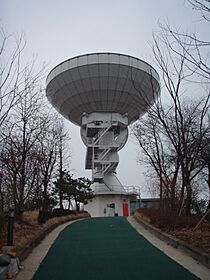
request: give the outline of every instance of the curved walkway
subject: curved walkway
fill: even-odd
[[[67,227],[63,230],[53,244],[45,258],[42,262],[32,280],[39,280],[70,279],[79,280],[83,279],[94,280],[113,279],[117,280],[144,279],[148,280],[157,279],[186,279],[198,279],[198,278],[164,254],[150,243],[133,228],[124,217],[114,217],[110,218],[94,218],[78,221]]]

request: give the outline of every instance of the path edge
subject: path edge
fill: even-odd
[[[210,268],[210,255],[195,247],[190,245],[185,242],[170,235],[161,231],[161,230],[142,220],[137,212],[134,215],[135,220],[147,230],[149,231],[161,240],[165,242],[173,247],[181,250],[185,253],[192,257],[194,259],[208,268]]]
[[[86,213],[82,212],[84,213],[79,213],[73,217],[71,216],[69,219],[69,220],[62,221],[62,220],[57,223],[49,225],[49,227],[45,228],[39,232],[40,233],[36,236],[21,249],[18,252],[18,257],[21,262],[27,258],[28,256],[36,246],[38,246],[45,237],[56,228],[62,224],[77,220],[86,218],[90,218],[90,214],[88,213]]]

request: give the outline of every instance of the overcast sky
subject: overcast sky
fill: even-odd
[[[209,38],[209,31],[201,21],[198,13],[193,10],[186,0],[161,0],[157,1],[139,0],[59,0],[1,0],[0,5],[0,17],[1,23],[7,33],[24,33],[27,40],[27,46],[25,52],[24,59],[27,61],[31,59],[32,55],[37,55],[40,65],[44,60],[48,65],[49,70],[62,61],[77,55],[88,53],[105,51],[106,52],[117,52],[135,56],[150,63],[151,61],[151,50],[149,44],[152,39],[152,32],[159,30],[158,23],[168,20],[171,24],[190,32],[198,32],[203,39]],[[143,174],[143,168],[136,164],[137,147],[132,139],[130,138],[120,154],[120,163],[118,167],[118,177],[123,184],[128,186],[135,185],[140,186],[142,190],[146,183]],[[80,133],[79,128],[69,122],[68,127],[70,133],[71,139],[70,147],[73,155],[70,168],[75,170],[74,172],[76,176],[91,176],[90,172],[85,171],[85,147],[80,138]]]

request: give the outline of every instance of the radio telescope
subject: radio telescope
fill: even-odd
[[[129,195],[116,176],[116,169],[119,162],[118,151],[123,148],[127,140],[128,134],[128,125],[134,122],[152,106],[160,93],[159,76],[153,67],[147,63],[137,58],[122,54],[112,53],[94,53],[79,56],[69,59],[61,63],[51,70],[47,78],[46,94],[49,101],[66,119],[81,127],[81,137],[87,148],[85,169],[92,169],[92,177],[93,187],[96,197],[93,203],[88,204],[90,212],[94,212],[94,215],[102,216],[107,213],[107,205],[114,204],[115,214],[125,214],[126,210],[120,206],[120,202],[116,200],[119,195],[125,197]]]

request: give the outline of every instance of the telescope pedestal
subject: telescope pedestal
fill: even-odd
[[[87,147],[86,158],[86,169],[92,169],[92,182],[96,182],[100,184],[105,184],[110,191],[114,191],[115,188],[122,188],[121,184],[115,175],[117,166],[119,162],[118,152],[125,144],[127,140],[128,134],[128,128],[127,130],[128,120],[127,115],[122,116],[121,114],[115,113],[93,113],[89,114],[84,114],[82,119],[81,136],[84,142]]]

